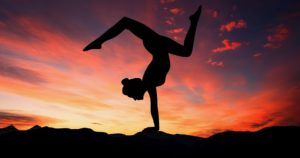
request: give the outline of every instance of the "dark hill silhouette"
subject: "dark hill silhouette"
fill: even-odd
[[[28,130],[37,130],[43,128],[41,126],[37,125],[34,126]]]
[[[17,129],[12,125],[10,125],[4,128],[0,128],[0,134],[9,133],[18,131],[18,129]]]
[[[102,132],[96,132],[88,128],[76,129],[68,129],[66,128],[58,129],[47,127],[42,127],[36,126],[30,130],[20,131],[12,126],[0,129],[0,147],[2,151],[13,150],[18,151],[25,150],[29,153],[41,152],[55,155],[60,154],[72,155],[83,154],[86,156],[91,155],[99,155],[98,158],[104,155],[115,156],[120,155],[123,157],[160,157],[164,156],[173,157],[200,157],[223,156],[239,157],[283,155],[290,157],[287,155],[293,155],[293,157],[300,157],[298,151],[300,139],[299,140],[300,127],[295,126],[277,127],[273,127],[265,128],[256,132],[239,132],[229,131],[216,134],[208,138],[204,138],[186,135],[175,134],[174,135],[163,132],[139,132],[133,135],[113,134],[109,134]]]

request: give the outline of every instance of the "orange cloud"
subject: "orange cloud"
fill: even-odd
[[[282,93],[273,89],[263,89],[253,95],[247,94],[243,96],[241,91],[223,91],[221,100],[216,100],[214,105],[209,106],[205,104],[202,109],[194,110],[199,112],[202,111],[206,114],[210,114],[209,119],[202,118],[198,120],[207,122],[202,126],[201,130],[195,131],[191,133],[199,136],[209,136],[217,132],[220,132],[228,130],[233,130],[254,131],[268,126],[281,125],[286,124],[281,122],[283,122],[288,114],[288,107],[290,107],[286,105],[286,98],[282,98],[280,102],[276,101],[275,97],[280,97]],[[295,116],[294,114],[289,116]],[[291,122],[290,120],[285,122]]]
[[[142,77],[143,73],[151,59],[151,57],[142,46],[142,42],[132,35],[124,33],[122,42],[109,42],[104,44],[102,51],[94,50],[87,53],[81,51],[85,43],[79,40],[69,37],[65,34],[51,30],[48,24],[42,22],[38,19],[22,16],[24,17],[15,17],[12,22],[15,27],[22,26],[26,36],[21,35],[7,29],[0,31],[0,39],[1,47],[15,53],[14,56],[7,56],[0,53],[1,61],[7,61],[0,64],[0,92],[10,93],[27,98],[40,101],[44,104],[51,104],[41,111],[44,113],[57,110],[59,112],[48,115],[59,118],[63,117],[66,123],[59,123],[61,127],[81,127],[86,125],[80,125],[83,121],[92,122],[95,120],[102,120],[108,122],[112,121],[109,119],[122,118],[124,114],[118,117],[119,113],[132,113],[132,106],[143,107],[137,105],[142,103],[134,102],[121,94],[122,86],[120,82],[124,77]],[[117,123],[110,123],[111,128],[93,127],[96,129],[109,132],[114,131],[123,131],[123,133],[133,133],[145,126],[147,126],[140,122],[133,126],[130,131],[126,126],[122,127]],[[139,113],[143,113],[141,107],[136,116],[127,119],[142,121],[149,117],[135,118],[140,117]],[[4,104],[6,100],[1,100],[0,109],[7,108]],[[87,111],[88,115],[81,115],[82,111]],[[21,110],[26,110],[26,106],[18,108]],[[33,109],[39,109],[41,105],[37,105]],[[119,124],[124,124],[123,120],[118,120]],[[110,110],[105,111],[108,106]],[[119,106],[121,105],[131,105],[129,106]],[[110,113],[109,118],[106,113]],[[54,125],[50,121],[49,125]],[[74,119],[81,120],[76,122]],[[113,109],[119,109],[114,111]]]
[[[229,32],[233,30],[233,29],[237,29],[246,28],[247,26],[247,24],[245,20],[242,19],[237,21],[232,21],[226,24],[221,25],[220,30],[220,31],[224,32],[225,31]]]
[[[222,42],[224,46],[223,47],[219,47],[212,50],[213,53],[221,53],[226,51],[238,49],[240,46],[241,48],[241,43],[236,41],[231,42],[227,39],[224,39]]]
[[[164,121],[170,121],[176,128],[177,133],[180,129],[184,129],[188,133],[200,136],[209,136],[214,133],[229,130],[247,130],[254,131],[268,126],[279,125],[284,125],[296,120],[295,115],[292,111],[295,111],[296,99],[299,92],[299,88],[288,87],[282,83],[294,83],[285,79],[285,76],[287,68],[270,72],[260,85],[257,90],[251,91],[242,90],[250,85],[246,76],[240,75],[220,75],[210,72],[202,66],[196,65],[194,63],[188,64],[184,64],[177,60],[172,69],[177,71],[171,72],[172,80],[178,81],[172,86],[177,88],[167,90],[165,86],[160,90],[161,98],[178,98],[172,102],[170,99],[163,99],[160,104],[161,109],[164,117]],[[292,75],[288,75],[288,79],[296,78]],[[278,80],[270,85],[270,80]],[[275,76],[282,76],[283,80],[279,78]],[[174,109],[174,111],[168,111],[168,109]],[[275,85],[284,85],[279,87]],[[193,125],[191,129],[189,125]],[[287,94],[287,89],[290,89]],[[276,98],[280,98],[278,101]]]
[[[273,34],[272,35],[268,35],[267,38],[267,43],[262,47],[267,48],[280,48],[282,46],[282,42],[286,40],[288,37],[289,31],[286,25],[282,24],[278,25],[275,29]]]
[[[0,64],[0,89],[9,92],[15,93],[29,97],[36,98],[49,102],[57,103],[61,103],[67,106],[75,106],[87,108],[95,107],[99,108],[108,106],[97,97],[101,93],[103,98],[113,94],[103,90],[96,90],[100,87],[110,89],[116,87],[110,86],[104,86],[105,82],[114,80],[118,84],[122,78],[108,77],[104,77],[100,75],[106,71],[102,64],[111,65],[108,61],[102,60],[106,54],[111,54],[116,51],[114,61],[115,65],[125,65],[132,70],[132,74],[139,72],[143,69],[139,65],[146,65],[147,61],[147,57],[142,54],[143,50],[130,48],[127,50],[135,50],[130,52],[133,60],[138,60],[134,62],[128,62],[124,58],[128,53],[118,44],[113,44],[107,51],[113,51],[103,53],[102,59],[91,52],[89,53],[84,53],[81,51],[84,44],[60,34],[61,33],[53,33],[48,26],[35,19],[26,17],[16,18],[15,26],[23,25],[29,36],[37,37],[41,40],[32,41],[26,39],[30,37],[24,37],[16,35],[11,32],[1,32],[6,36],[0,36],[1,45],[8,48],[13,51],[16,50],[22,50],[22,55],[35,58],[34,61],[17,58],[19,54],[16,54],[16,58],[4,58],[0,61],[7,61]],[[114,73],[125,73],[122,69],[115,67]],[[28,85],[27,83],[43,83],[43,85]],[[61,64],[63,64],[66,68],[56,65],[56,61]],[[75,91],[83,92],[85,91],[89,93],[79,93]],[[100,77],[102,82],[98,82]],[[119,53],[125,54],[120,56]],[[92,73],[98,71],[100,73]],[[26,83],[18,82],[25,81]],[[87,76],[85,73],[89,73]]]

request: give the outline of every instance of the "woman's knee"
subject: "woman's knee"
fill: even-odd
[[[125,24],[127,25],[131,23],[132,23],[133,20],[127,17],[123,17],[120,21]]]

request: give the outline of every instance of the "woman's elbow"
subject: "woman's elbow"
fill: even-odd
[[[192,51],[188,51],[184,53],[183,57],[190,57],[192,53]]]

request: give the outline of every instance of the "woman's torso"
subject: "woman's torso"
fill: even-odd
[[[170,68],[170,61],[167,48],[165,48],[165,46],[162,40],[160,40],[160,36],[158,36],[155,40],[151,41],[143,41],[145,48],[152,54],[153,58],[146,70],[143,77],[143,82],[151,86],[159,86],[165,83],[166,76]]]

